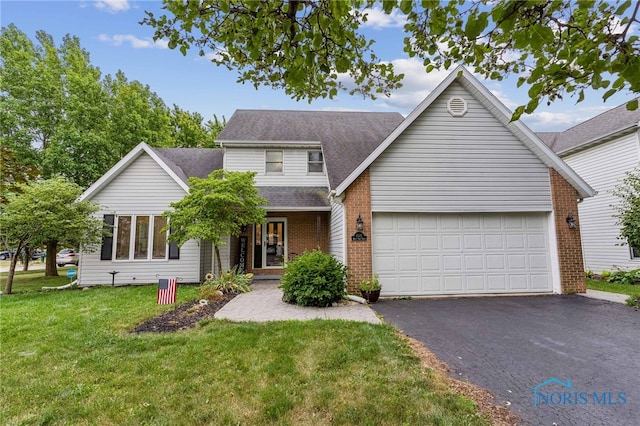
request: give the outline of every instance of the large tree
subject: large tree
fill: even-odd
[[[626,174],[626,176],[619,185],[615,188],[614,193],[619,199],[619,204],[615,205],[616,214],[615,215],[621,228],[619,238],[627,244],[637,250],[640,249],[640,168],[636,168],[635,170]]]
[[[67,34],[58,46],[52,36],[43,31],[37,32],[35,42],[31,40],[13,24],[2,28],[0,35],[0,142],[3,148],[2,194],[15,188],[11,187],[13,181],[28,180],[38,176],[44,178],[62,175],[83,187],[90,185],[139,143],[143,141],[154,147],[175,147],[178,139],[185,146],[214,146],[214,140],[219,132],[218,120],[203,123],[203,116],[173,107],[190,120],[184,130],[172,121],[172,113],[161,98],[148,87],[137,81],[129,81],[121,70],[113,77],[108,75],[103,78],[99,69],[91,64],[89,52],[83,49],[78,38]],[[6,177],[7,171],[16,170],[21,174]],[[19,170],[11,165],[15,163],[25,167]]]
[[[189,178],[190,191],[182,200],[169,204],[174,209],[163,214],[168,218],[170,230],[168,240],[177,242],[181,246],[187,241],[193,239],[207,241],[213,243],[219,274],[222,270],[219,247],[224,244],[224,236],[238,236],[244,226],[263,222],[265,215],[265,210],[261,207],[268,202],[259,195],[254,183],[255,172],[234,172],[222,170],[215,170],[206,178]]]
[[[59,243],[74,247],[82,246],[88,252],[101,241],[103,222],[93,215],[100,207],[91,202],[77,200],[82,191],[81,187],[61,177],[57,177],[52,179],[37,181],[29,185],[22,184],[19,192],[8,195],[8,204],[1,206],[0,225],[0,235],[2,239],[16,249],[16,253],[20,253],[24,248],[45,245],[47,250],[45,276],[57,276],[56,254]],[[14,256],[12,259],[4,293],[12,293],[12,283],[18,256]]]
[[[528,83],[530,101],[515,110],[514,117],[534,111],[542,98],[550,103],[566,94],[577,94],[578,102],[582,101],[586,89],[605,89],[604,100],[619,91],[640,92],[640,42],[632,27],[639,23],[640,2],[596,0],[499,1],[487,0],[465,1],[454,0],[444,1],[382,0],[382,9],[386,14],[401,13],[406,19],[404,49],[409,56],[422,58],[427,72],[460,63],[471,67],[486,78],[499,80],[509,73],[519,74],[519,85]],[[179,48],[184,55],[192,47],[201,55],[213,54],[213,62],[239,71],[239,81],[281,88],[294,98],[311,100],[320,97],[335,97],[342,86],[340,73],[347,73],[355,86],[350,92],[373,96],[386,93],[398,87],[402,76],[394,74],[392,65],[381,60],[373,51],[374,41],[366,38],[360,30],[370,9],[380,2],[373,0],[314,0],[206,0],[194,2],[163,1],[168,14],[156,17],[149,11],[142,23],[155,28],[154,39],[167,39],[171,48]],[[637,99],[628,103],[630,109],[637,109]]]

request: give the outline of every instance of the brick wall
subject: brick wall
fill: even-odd
[[[555,221],[556,235],[560,270],[561,290],[563,294],[574,293],[586,293],[586,286],[580,232],[580,225],[577,202],[579,196],[576,190],[554,169],[549,169],[551,186],[552,199]],[[573,215],[577,223],[576,229],[570,229],[566,220],[569,214]]]
[[[346,217],[346,248],[347,264],[349,268],[349,274],[348,289],[350,293],[358,293],[358,286],[361,280],[372,277],[372,250],[371,231],[372,217],[371,208],[370,185],[369,169],[367,169],[350,185],[345,194],[344,202]],[[356,231],[356,220],[360,214],[363,221],[364,228],[362,232],[367,236],[367,241],[352,241],[351,237]]]

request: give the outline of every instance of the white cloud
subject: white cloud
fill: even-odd
[[[128,0],[98,0],[93,3],[97,9],[103,10],[107,12],[115,14],[116,13],[126,11],[130,9],[130,6]]]
[[[553,112],[547,111],[535,112],[529,115],[523,115],[522,119],[529,127],[535,131],[562,131],[581,123],[594,116],[611,109],[611,106],[586,106],[571,109],[567,112]]]
[[[127,43],[136,49],[156,48],[163,49],[168,49],[168,41],[162,40],[154,41],[152,38],[142,39],[130,34],[118,34],[111,36],[105,34],[101,34],[98,36],[98,40],[117,46]]]
[[[408,59],[396,59],[391,62],[394,68],[395,74],[404,74],[404,78],[402,81],[403,86],[399,89],[392,92],[390,97],[381,99],[383,103],[393,108],[399,108],[405,110],[411,110],[426,98],[426,96],[453,70],[434,70],[428,73],[421,60],[413,58]]]
[[[370,27],[374,29],[379,30],[386,28],[401,27],[407,23],[406,15],[402,14],[398,9],[394,9],[391,14],[387,14],[379,7],[375,7],[373,8],[368,8],[363,10],[363,14],[367,14],[367,21],[362,24],[363,27]]]

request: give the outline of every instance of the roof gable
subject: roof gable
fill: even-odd
[[[80,200],[89,200],[99,192],[138,159],[142,154],[147,153],[185,192],[189,192],[188,177],[205,177],[213,170],[222,168],[223,151],[219,149],[169,148],[153,148],[142,142],[132,150],[91,186],[80,196]]]
[[[559,154],[565,154],[586,148],[594,144],[608,140],[620,135],[626,134],[632,131],[640,128],[640,107],[634,111],[627,110],[625,103],[605,112],[604,112],[562,132],[541,132],[536,134],[554,151]]]
[[[428,108],[433,104],[454,81],[458,81],[463,87],[492,113],[501,123],[548,167],[554,168],[576,189],[581,197],[589,197],[595,194],[592,188],[567,165],[527,127],[520,121],[510,122],[512,113],[485,87],[463,66],[459,66],[444,79],[409,115],[382,143],[378,145],[375,149],[336,189],[336,195],[342,194],[361,173],[365,170]]]
[[[330,186],[335,189],[405,118],[398,113],[326,111],[287,111],[259,110],[237,110],[230,119],[216,140],[223,146],[228,146],[238,142],[243,142],[268,146],[276,142],[285,142],[293,145],[297,143],[320,142],[322,148]]]

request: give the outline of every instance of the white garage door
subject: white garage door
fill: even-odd
[[[516,214],[427,214],[373,213],[373,270],[378,274],[383,285],[382,294],[387,295],[487,294],[497,293],[552,292],[552,280],[547,217],[546,213]]]

